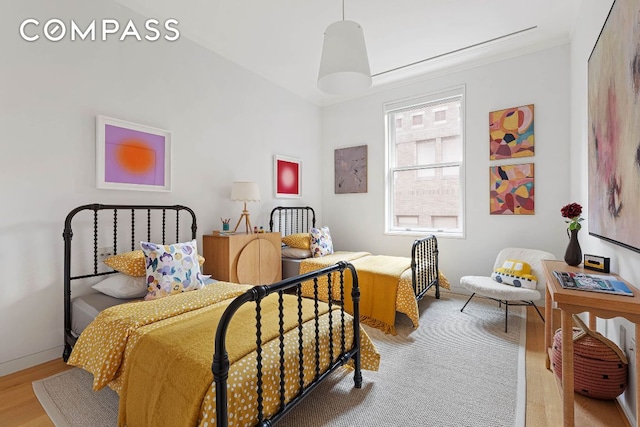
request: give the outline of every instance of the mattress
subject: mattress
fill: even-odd
[[[300,264],[303,259],[283,258],[282,261],[282,278],[284,279],[296,276],[298,276],[300,271]]]
[[[100,312],[110,307],[125,303],[142,300],[142,298],[126,299],[121,299],[113,297],[100,293],[94,293],[74,298],[71,303],[72,333],[77,337],[97,315]],[[205,285],[209,285],[218,281],[207,277],[203,280]]]
[[[110,307],[129,302],[138,300],[140,299],[122,299],[116,298],[100,293],[94,293],[74,298],[71,303],[72,332],[77,337],[97,315],[100,312]]]

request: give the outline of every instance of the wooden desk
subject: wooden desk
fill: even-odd
[[[572,320],[572,314],[589,312],[589,327],[595,329],[596,317],[608,319],[616,317],[623,317],[636,324],[635,331],[636,343],[640,343],[640,292],[632,286],[628,286],[634,292],[634,297],[575,290],[563,289],[553,274],[553,271],[582,272],[599,274],[596,272],[585,270],[581,267],[571,267],[563,261],[543,261],[543,267],[546,279],[545,308],[545,345],[547,349],[551,348],[553,339],[553,321],[552,310],[554,303],[561,311],[562,345],[562,384],[561,391],[563,403],[563,414],[564,426],[574,426],[574,372]],[[636,421],[640,427],[640,381],[636,380]],[[635,367],[640,366],[640,352],[635,351]],[[547,350],[546,367],[550,369],[550,359]]]

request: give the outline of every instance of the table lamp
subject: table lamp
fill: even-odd
[[[258,185],[254,182],[233,182],[231,193],[231,201],[240,201],[244,202],[244,208],[240,217],[235,227],[234,231],[235,233],[243,219],[245,219],[246,229],[246,234],[252,233],[252,231],[249,214],[246,203],[249,201],[260,201],[260,195]]]

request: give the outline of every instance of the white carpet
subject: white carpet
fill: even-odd
[[[526,321],[523,308],[510,308],[509,333],[504,333],[504,308],[498,308],[497,303],[475,297],[462,314],[459,310],[467,298],[444,292],[440,301],[429,295],[420,303],[421,325],[414,331],[405,315],[397,315],[397,336],[386,335],[375,329],[365,327],[382,355],[380,372],[363,371],[363,389],[354,389],[352,371],[340,370],[332,375],[278,424],[282,426],[331,426],[346,427],[373,423],[382,426],[472,426],[476,427],[524,426],[526,390],[525,359]],[[96,394],[91,389],[91,375],[76,368],[34,383],[36,395],[56,426],[117,426],[117,395],[107,388]]]

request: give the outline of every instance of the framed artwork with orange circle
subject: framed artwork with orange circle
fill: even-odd
[[[171,132],[164,130],[104,116],[97,116],[96,131],[96,188],[107,189],[151,191],[171,191]]]

